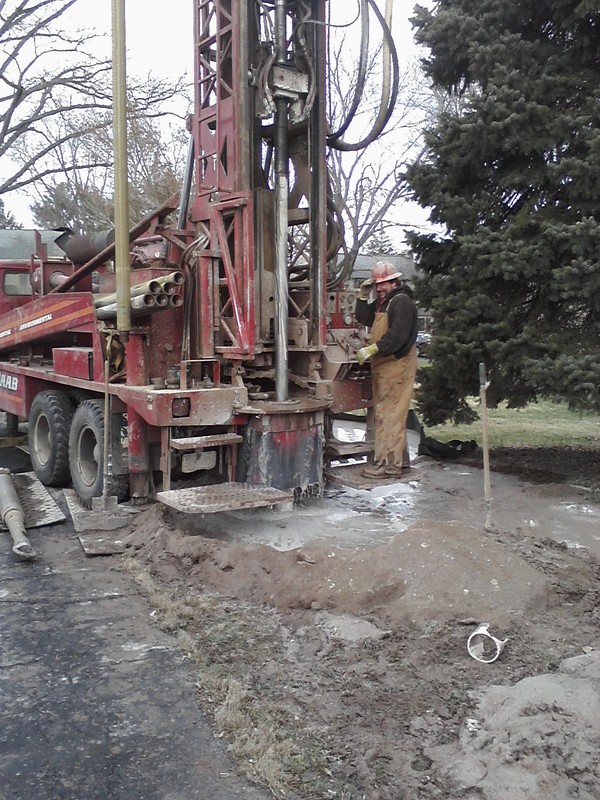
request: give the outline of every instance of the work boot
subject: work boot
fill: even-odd
[[[395,464],[386,465],[385,472],[386,477],[399,477],[406,473],[406,472],[410,470],[410,465],[408,464],[397,465]]]
[[[361,476],[369,478],[382,478],[386,477],[386,470],[389,466],[381,462],[376,462],[371,465],[367,465],[361,472]]]

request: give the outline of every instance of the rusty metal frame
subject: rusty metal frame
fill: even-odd
[[[211,228],[214,249],[218,249],[220,257],[216,259],[219,270],[217,301],[215,305],[215,327],[219,327],[216,351],[233,356],[248,356],[253,354],[255,343],[254,248],[252,198],[248,196],[214,204],[211,208]],[[231,341],[229,345],[223,344],[227,340]]]
[[[236,163],[235,152],[235,99],[238,89],[237,49],[235,45],[233,12],[239,5],[233,0],[197,0],[194,13],[194,23],[196,31],[196,114],[193,121],[196,146],[196,180],[197,190],[200,195],[212,191],[235,190],[234,172]]]
[[[196,286],[199,298],[197,339],[192,351],[196,357],[210,358],[217,354],[234,360],[248,360],[274,345],[272,334],[264,325],[263,302],[272,303],[271,291],[262,297],[260,287],[264,253],[255,253],[255,244],[260,241],[259,227],[266,223],[258,204],[254,204],[254,194],[261,186],[259,176],[263,170],[260,126],[254,105],[255,89],[249,85],[248,72],[255,54],[257,18],[255,4],[249,0],[194,0],[194,17],[196,49],[195,114],[191,124],[195,147],[196,192],[192,207],[192,222],[209,230],[209,249],[199,254]],[[309,123],[305,148],[292,159],[297,181],[295,192],[297,204],[305,197],[309,206],[298,209],[298,219],[290,225],[288,271],[307,270],[289,283],[290,314],[306,323],[308,348],[323,347],[326,339],[324,312],[326,224],[322,208],[326,202],[325,181],[325,112],[323,100],[318,97]],[[315,25],[310,46],[315,54],[319,83],[323,82],[325,40],[322,25]],[[325,0],[308,0],[314,18],[324,24]],[[323,153],[310,165],[309,153]]]
[[[197,283],[199,302],[198,354],[205,359],[217,352],[235,359],[253,357],[256,337],[255,329],[253,202],[247,177],[251,170],[246,163],[251,157],[247,150],[248,109],[240,99],[248,90],[241,54],[244,50],[246,26],[242,25],[247,4],[236,0],[196,0],[194,15],[196,37],[196,114],[192,123],[195,142],[196,195],[192,217],[209,231],[210,249],[199,256]]]

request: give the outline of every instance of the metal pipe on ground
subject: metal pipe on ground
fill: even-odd
[[[13,542],[12,552],[19,557],[30,560],[36,558],[36,554],[27,538],[24,521],[24,513],[9,470],[5,468],[0,468],[0,518],[10,534]]]

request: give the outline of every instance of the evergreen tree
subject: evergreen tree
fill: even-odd
[[[20,225],[12,214],[5,209],[4,201],[0,199],[0,229],[21,229],[23,225]]]
[[[427,423],[469,417],[465,397],[478,394],[478,362],[486,362],[491,381],[488,397],[492,405],[505,398],[515,408],[541,397],[564,396],[573,407],[600,409],[600,71],[600,11],[592,0],[439,0],[433,12],[417,6],[415,20],[418,41],[430,49],[424,68],[436,86],[462,101],[451,111],[444,111],[427,134],[425,157],[410,169],[407,176],[416,199],[431,210],[431,220],[446,227],[444,236],[412,235],[411,244],[424,277],[418,288],[419,304],[433,312],[436,331],[430,353],[435,362],[422,376],[421,408]]]
[[[397,250],[386,231],[380,227],[368,238],[363,249],[363,253],[367,255],[379,256],[380,255],[397,255]]]

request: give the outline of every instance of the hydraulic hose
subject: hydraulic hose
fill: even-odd
[[[357,151],[363,149],[377,139],[387,124],[393,112],[397,99],[399,87],[399,65],[397,52],[390,29],[393,0],[386,0],[386,17],[384,18],[374,0],[367,0],[382,28],[384,36],[384,47],[383,54],[384,64],[382,94],[378,115],[369,134],[357,143],[349,143],[328,137],[328,144],[334,149],[342,151]],[[390,93],[390,59],[393,73],[392,85]]]
[[[361,45],[357,78],[352,103],[348,111],[345,119],[338,130],[328,135],[327,140],[330,145],[341,137],[349,127],[355,115],[361,100],[365,82],[366,76],[368,58],[369,38],[369,11],[368,0],[360,0],[361,30]]]

